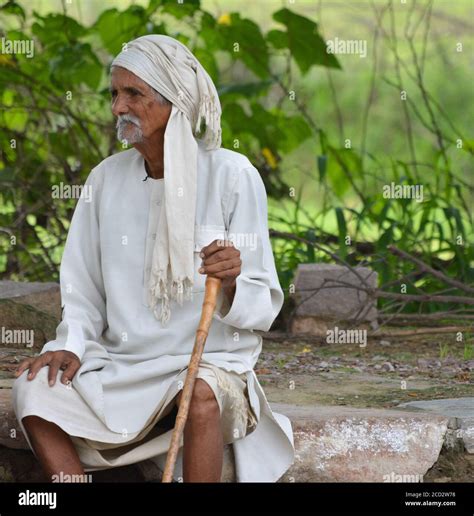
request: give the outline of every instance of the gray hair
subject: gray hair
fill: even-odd
[[[166,105],[164,106],[170,105],[173,103],[170,101],[162,95],[156,90],[155,89],[150,87],[153,91],[156,99],[161,105]]]

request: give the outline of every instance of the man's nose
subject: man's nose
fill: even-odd
[[[113,115],[117,117],[117,116],[121,115],[126,114],[129,112],[128,106],[123,97],[119,93],[112,102],[112,111]]]

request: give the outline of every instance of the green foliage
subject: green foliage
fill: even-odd
[[[319,34],[316,23],[285,8],[284,8],[273,14],[273,18],[287,27],[285,32],[274,30],[269,33],[270,41],[278,48],[289,48],[293,57],[304,74],[308,72],[313,65],[320,65],[333,68],[341,68],[341,67],[334,55],[326,52],[326,44]]]
[[[110,109],[108,68],[114,56],[132,39],[150,33],[169,34],[189,46],[214,80],[222,103],[223,146],[247,155],[261,173],[273,208],[269,210],[271,227],[292,233],[306,241],[274,238],[275,257],[283,288],[288,288],[299,263],[321,261],[334,262],[334,255],[352,265],[366,264],[378,271],[381,284],[392,282],[391,290],[399,293],[399,286],[392,281],[413,271],[413,266],[391,255],[386,249],[391,244],[415,254],[439,270],[468,283],[474,282],[472,236],[472,184],[456,172],[459,153],[466,161],[474,155],[474,139],[463,137],[463,147],[453,159],[455,140],[446,133],[446,125],[423,121],[422,145],[431,149],[423,171],[407,160],[384,156],[383,146],[375,157],[362,147],[335,137],[327,128],[334,120],[312,120],[311,105],[325,93],[295,84],[298,79],[306,86],[317,72],[333,72],[352,88],[351,80],[334,54],[328,53],[318,23],[286,8],[268,14],[277,25],[266,32],[242,12],[228,12],[217,18],[203,9],[199,1],[150,0],[147,6],[131,5],[124,9],[107,8],[87,27],[63,12],[44,14],[25,14],[26,2],[7,1],[0,9],[1,35],[11,40],[35,40],[35,56],[0,54],[0,274],[11,279],[48,281],[58,280],[60,258],[76,200],[51,198],[52,187],[62,182],[68,185],[82,184],[92,168],[103,158],[119,150]],[[297,188],[296,198],[287,194],[295,184],[293,168],[288,167],[288,157],[304,145],[311,150],[311,164],[301,164],[298,172],[320,190],[315,203],[306,202],[307,184]],[[424,184],[424,202],[382,197],[382,187],[391,181],[401,185]],[[410,293],[439,291],[443,286],[437,279],[420,277],[409,288]],[[432,303],[422,309],[432,312],[447,307]]]
[[[122,44],[135,38],[138,32],[146,26],[147,20],[147,13],[141,6],[132,6],[120,13],[117,9],[110,9],[102,13],[93,27],[99,34],[102,43],[105,49],[112,55],[119,53],[122,49]]]
[[[270,195],[283,196],[287,190],[279,174],[280,155],[290,152],[313,134],[306,120],[297,113],[290,114],[282,106],[266,108],[261,99],[278,80],[270,62],[271,53],[285,48],[269,34],[263,34],[257,24],[238,13],[231,13],[219,20],[201,8],[199,0],[182,4],[169,0],[151,0],[146,7],[132,5],[123,10],[112,8],[103,11],[91,26],[84,26],[65,12],[42,15],[34,11],[25,26],[25,10],[19,2],[10,1],[0,8],[0,16],[9,28],[3,36],[11,40],[34,40],[34,60],[20,53],[0,56],[0,94],[2,102],[0,117],[0,230],[0,248],[3,254],[0,264],[2,274],[13,279],[45,280],[58,279],[60,257],[75,199],[52,199],[52,186],[59,184],[82,184],[92,168],[111,152],[119,150],[109,106],[108,89],[108,65],[126,42],[144,34],[153,33],[172,34],[191,48],[216,83],[223,107],[224,145],[249,155],[260,169]],[[274,15],[288,28],[285,35],[296,50],[296,62],[306,71],[314,64],[325,64],[325,52],[313,22],[283,9]],[[220,79],[225,62],[217,59],[218,53],[243,64],[247,70],[247,79],[238,84]],[[311,61],[303,60],[304,46],[313,42],[319,46]],[[311,29],[311,40],[301,41],[300,34],[307,36]],[[327,66],[335,66],[333,57]],[[238,138],[240,147],[233,145]]]
[[[222,24],[217,26],[219,36],[220,50],[226,50],[235,59],[241,60],[249,69],[262,79],[268,78],[269,74],[269,55],[266,41],[263,36],[257,24],[250,20],[241,18],[240,14],[233,12],[230,16],[230,25]]]

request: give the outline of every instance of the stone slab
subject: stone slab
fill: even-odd
[[[409,414],[403,411],[376,409],[356,409],[348,407],[332,407],[324,406],[302,407],[280,404],[271,404],[272,410],[287,415],[291,420],[295,438],[296,461],[280,481],[313,482],[393,482],[400,478],[416,482],[422,481],[424,475],[438,459],[447,429],[448,418],[432,414]]]
[[[373,482],[396,481],[397,476],[404,476],[412,481],[422,481],[423,476],[439,457],[449,422],[449,417],[430,413],[410,412],[405,410],[363,409],[337,406],[300,406],[271,403],[272,410],[285,415],[290,419],[294,433],[296,453],[295,462],[279,481],[284,482]],[[11,406],[11,389],[0,389],[0,446],[27,450],[28,446],[20,430]],[[141,478],[147,481],[160,481],[161,469],[155,461],[149,460],[137,465]],[[224,456],[223,482],[233,482],[235,477],[232,449],[227,445]],[[18,465],[13,465],[9,470],[18,472]]]
[[[441,415],[455,419],[454,429],[457,438],[461,439],[467,452],[474,455],[474,397],[464,397],[462,398],[453,398],[433,400],[422,400],[403,403],[397,406],[409,410],[428,412]]]
[[[10,299],[19,298],[31,295],[45,292],[53,290],[56,291],[59,289],[59,284],[54,282],[20,282],[8,280],[0,281],[0,299]]]
[[[344,327],[345,322],[352,323],[356,320],[358,325],[368,324],[374,329],[377,325],[377,312],[375,302],[369,299],[365,292],[356,287],[366,287],[357,275],[361,277],[370,288],[377,288],[378,274],[367,267],[356,267],[357,274],[343,266],[328,264],[300,264],[297,269],[294,282],[295,286],[294,298],[297,306],[291,325],[291,332],[296,333],[311,333],[317,335],[324,335],[328,329],[336,324],[340,327]]]
[[[33,349],[37,351],[41,349],[44,344],[56,337],[56,329],[61,319],[61,297],[59,284],[51,282],[46,283],[34,282],[17,282],[9,281],[0,281],[0,347],[21,347]]]
[[[11,388],[4,388],[0,390],[0,445],[8,448],[17,449],[29,449],[28,445],[19,425],[12,407]]]

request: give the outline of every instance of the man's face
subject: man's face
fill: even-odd
[[[117,138],[121,141],[125,140],[129,144],[141,143],[146,139],[152,138],[153,134],[164,131],[171,112],[172,104],[164,105],[159,102],[153,89],[146,83],[131,72],[121,67],[113,66],[111,73],[111,80],[112,112],[117,118]]]

